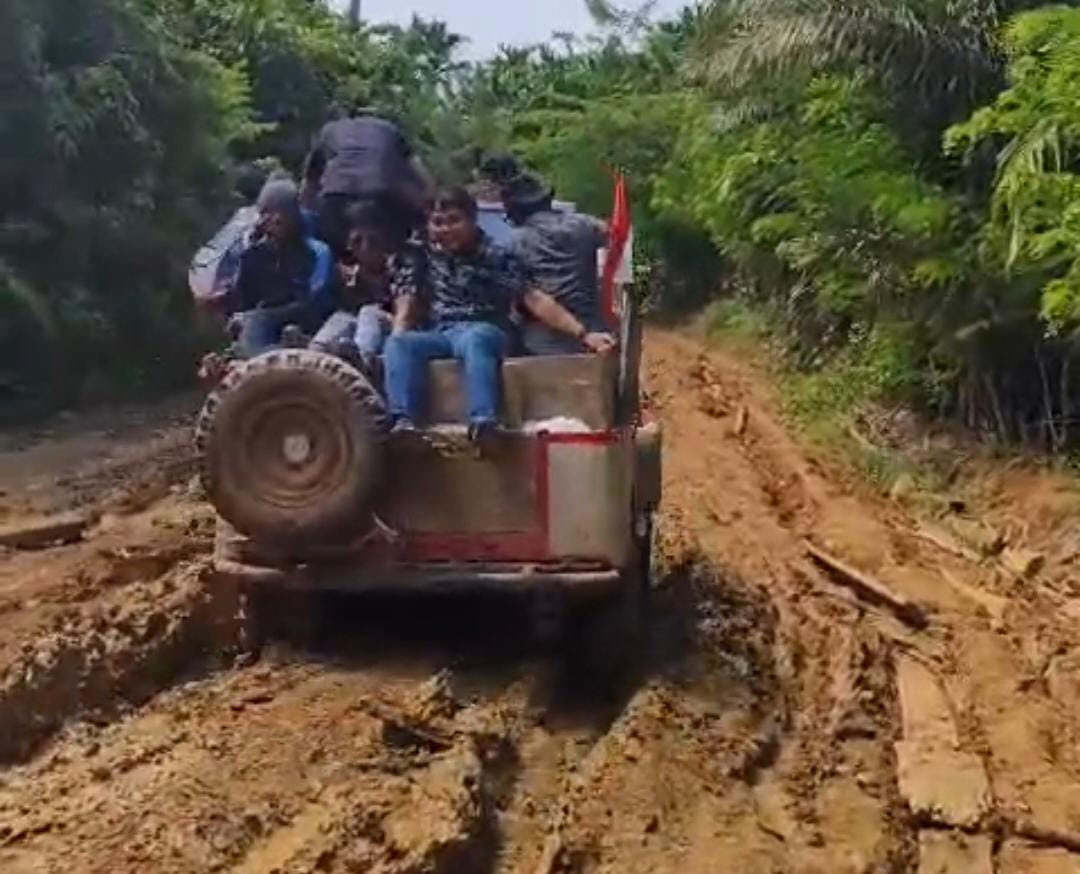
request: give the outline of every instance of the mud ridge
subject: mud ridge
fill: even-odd
[[[234,652],[241,638],[242,616],[239,591],[216,582],[205,563],[197,562],[181,566],[148,583],[129,585],[113,603],[99,603],[89,610],[69,610],[59,616],[52,629],[27,646],[0,678],[0,722],[6,729],[0,737],[0,763],[8,765],[28,760],[66,722],[79,716],[106,723],[126,708],[139,706],[170,685],[178,676],[200,664],[220,663]]]
[[[505,723],[490,709],[454,701],[440,674],[423,684],[371,684],[349,670],[331,671],[293,661],[284,652],[257,665],[180,684],[129,717],[99,730],[89,726],[69,733],[49,753],[8,771],[0,785],[0,870],[35,871],[44,859],[72,858],[76,871],[124,871],[331,874],[455,874],[494,871],[499,841],[497,819],[500,785],[515,768],[516,754]]]

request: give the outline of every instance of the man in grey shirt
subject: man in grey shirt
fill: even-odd
[[[607,332],[600,310],[598,267],[598,252],[607,243],[608,229],[604,222],[591,216],[557,211],[553,207],[553,192],[535,177],[525,174],[505,181],[502,187],[502,198],[508,217],[515,228],[509,246],[531,272],[539,289],[547,293],[572,314],[591,332]],[[526,353],[534,355],[578,354],[585,351],[580,341],[552,330],[534,320],[526,319],[523,325],[523,340]]]

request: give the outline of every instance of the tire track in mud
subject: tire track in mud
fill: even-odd
[[[88,611],[69,610],[58,616],[52,628],[33,643],[28,643],[0,677],[0,763],[9,764],[26,760],[68,720],[91,713],[96,721],[111,720],[124,709],[140,705],[168,686],[179,676],[201,664],[206,670],[234,654],[242,636],[239,592],[228,587],[207,585],[210,573],[207,565],[196,562],[166,573],[150,582],[126,586],[121,595]]]
[[[614,790],[621,796],[619,818],[655,835],[664,817],[679,818],[677,792],[668,811],[658,814],[649,783],[631,775],[648,773],[647,763],[676,753],[678,770],[699,771],[716,785],[752,781],[774,753],[771,611],[734,590],[721,595],[705,567],[695,579],[671,578],[659,594],[657,634],[649,674],[616,695],[586,698],[566,672],[517,651],[495,678],[485,643],[462,645],[456,640],[393,666],[398,649],[332,639],[357,629],[351,622],[321,629],[330,637],[314,652],[271,650],[262,664],[187,682],[146,701],[140,695],[128,716],[77,724],[25,765],[7,771],[0,789],[0,860],[8,871],[52,870],[63,859],[80,871],[293,871],[531,871],[563,836],[551,863],[581,865],[596,852],[597,805]],[[549,772],[543,740],[575,750]],[[515,832],[513,818],[524,817],[531,827]],[[192,585],[207,584],[205,575],[191,574]]]
[[[716,578],[741,590],[759,590],[775,617],[776,739],[774,761],[745,786],[731,786],[724,849],[732,869],[776,872],[914,870],[915,836],[896,784],[892,744],[896,738],[897,714],[891,655],[894,644],[875,616],[811,582],[800,539],[820,526],[824,508],[837,504],[839,497],[750,393],[739,373],[722,371],[694,338],[654,331],[648,358],[651,389],[668,428],[666,499],[686,532],[677,537],[719,569]]]
[[[547,814],[547,822],[506,856],[499,872],[845,871],[909,870],[915,841],[894,783],[892,754],[894,703],[887,643],[851,616],[854,632],[826,638],[840,645],[834,654],[807,649],[808,628],[787,629],[771,598],[762,590],[721,574],[714,566],[698,564],[691,579],[672,580],[660,594],[651,669],[629,695],[610,728],[597,736],[573,762],[563,762],[557,788],[548,787]],[[542,762],[525,761],[522,772],[535,775]],[[820,669],[807,669],[807,662],[823,657]]]
[[[767,579],[791,652],[804,652],[788,686],[795,721],[774,773],[796,778],[795,806],[808,825],[820,825],[819,841],[847,843],[858,853],[859,823],[824,816],[821,800],[853,766],[858,790],[879,800],[877,831],[884,837],[873,870],[925,870],[987,874],[1075,868],[1080,840],[1075,828],[1080,786],[1076,771],[1075,663],[1069,659],[1075,637],[1076,605],[1047,588],[1046,580],[1001,578],[990,568],[932,551],[914,535],[919,523],[898,507],[836,489],[791,442],[765,409],[758,434],[753,414],[734,448],[747,461],[742,482],[736,469],[711,480],[739,493],[739,511],[711,521],[737,531],[751,546],[718,532],[695,506],[695,493],[683,485],[681,501],[713,556],[725,552],[736,567],[758,567],[757,579]],[[739,382],[742,368],[728,356],[706,356],[688,369],[675,359],[689,360],[698,345],[685,336],[668,335],[662,344],[661,384],[667,383],[668,418],[680,421],[680,431],[726,438],[718,428],[694,424],[755,400]],[[896,651],[925,665],[944,693],[960,731],[952,755],[918,761],[905,734],[905,799],[900,795],[894,749],[901,723],[893,673]],[[932,620],[918,635],[836,589],[805,566],[794,539],[809,536],[889,583],[902,596],[921,603]],[[964,776],[961,765],[980,762],[989,779],[988,813],[974,827],[957,818]],[[764,516],[748,525],[744,507],[755,485],[775,512],[772,527]],[[854,730],[833,731],[831,715],[858,700]],[[1021,484],[1019,508],[1035,517],[1043,510],[1053,519],[1054,500],[1029,502]],[[733,455],[697,438],[711,462],[722,466]],[[984,587],[997,592],[998,612],[985,613]],[[1049,556],[1061,547],[1051,530],[1042,547]],[[777,526],[790,532],[787,546],[771,537]],[[1059,478],[1044,490],[1076,488]],[[927,809],[927,797],[941,799],[943,809]],[[848,870],[835,860],[820,870]],[[875,827],[867,815],[862,831],[871,835]],[[989,498],[1009,506],[1008,493]],[[688,469],[696,464],[675,454]],[[803,870],[795,863],[777,870]],[[825,677],[843,678],[828,686]]]

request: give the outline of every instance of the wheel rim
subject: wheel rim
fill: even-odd
[[[246,490],[258,500],[283,508],[299,509],[316,503],[340,487],[354,459],[354,449],[348,426],[341,418],[330,414],[319,405],[300,399],[267,401],[253,408],[244,418],[235,446],[234,462]]]

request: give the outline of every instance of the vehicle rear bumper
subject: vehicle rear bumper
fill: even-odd
[[[307,566],[287,569],[252,566],[218,558],[214,564],[215,572],[238,582],[256,586],[276,587],[312,591],[394,593],[466,593],[488,591],[503,592],[547,590],[559,590],[574,596],[599,595],[617,588],[624,576],[619,570],[602,568],[584,570],[527,566],[449,565],[368,568]]]

